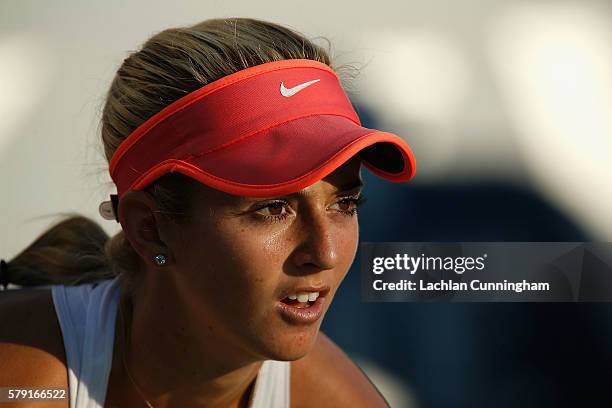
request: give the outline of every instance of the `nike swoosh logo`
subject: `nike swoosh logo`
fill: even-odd
[[[316,82],[320,81],[320,79],[315,79],[317,80],[314,80],[303,83],[291,88],[285,88],[284,84],[285,83],[281,82],[280,87],[280,93],[285,97],[290,97],[294,95],[300,91]]]

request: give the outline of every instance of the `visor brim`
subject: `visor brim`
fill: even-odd
[[[363,164],[371,171],[382,178],[395,182],[406,182],[415,175],[416,165],[413,153],[407,143],[395,134],[362,127],[342,116],[326,115],[316,115],[293,120],[253,134],[206,154],[193,156],[185,161],[173,161],[171,171],[182,173],[211,187],[235,195],[254,197],[269,197],[288,194],[301,190],[325,177],[358,153],[363,160]]]

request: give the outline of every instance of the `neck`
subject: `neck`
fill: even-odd
[[[157,293],[149,299],[141,298],[133,304],[128,296],[121,297],[117,328],[118,340],[117,363],[113,362],[113,367],[122,366],[122,355],[136,385],[132,384],[127,373],[123,372],[121,386],[132,388],[122,397],[122,401],[137,401],[138,406],[147,406],[138,390],[154,408],[183,407],[246,407],[251,388],[263,361],[248,356],[230,344],[209,326],[207,330],[194,330],[187,313],[181,313],[181,307],[171,300],[167,290],[163,294]],[[121,312],[126,319],[122,323]]]

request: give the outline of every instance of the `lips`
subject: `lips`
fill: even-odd
[[[316,322],[323,316],[324,308],[329,290],[329,286],[307,286],[297,287],[286,290],[282,299],[276,303],[276,309],[287,323],[298,325],[311,324]]]

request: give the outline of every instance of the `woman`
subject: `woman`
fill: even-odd
[[[408,146],[395,135],[363,128],[331,66],[329,54],[294,31],[259,19],[211,19],[191,27],[165,30],[149,39],[141,49],[124,60],[111,85],[102,117],[102,138],[117,194],[99,207],[104,217],[121,222],[122,232],[109,240],[93,223],[77,216],[56,226],[4,267],[3,279],[22,285],[53,284],[52,289],[4,295],[0,307],[2,332],[0,385],[70,388],[70,408],[97,407],[372,407],[387,406],[381,395],[345,354],[319,331],[322,318],[354,258],[358,242],[357,207],[361,201],[361,164],[390,181],[408,181],[414,174],[414,159]]]

